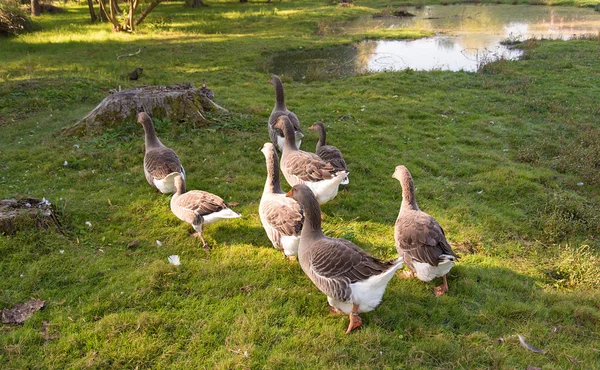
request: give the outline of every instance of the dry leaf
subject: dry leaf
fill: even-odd
[[[135,240],[131,241],[131,242],[127,244],[127,248],[131,248],[139,246],[139,244],[140,244],[138,240]]]

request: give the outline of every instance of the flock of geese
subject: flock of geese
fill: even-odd
[[[337,196],[339,185],[349,183],[349,173],[339,148],[327,145],[324,123],[316,122],[309,128],[318,132],[320,136],[315,153],[299,150],[303,135],[297,116],[287,108],[284,98],[283,84],[278,76],[272,75],[269,81],[275,88],[276,102],[267,124],[271,142],[265,143],[262,149],[266,161],[267,177],[259,208],[260,220],[272,245],[288,258],[296,255],[302,269],[319,290],[326,295],[332,312],[348,314],[350,321],[346,334],[362,325],[359,313],[371,311],[379,305],[387,285],[403,263],[409,268],[409,274],[423,281],[429,281],[442,276],[443,284],[435,288],[435,295],[442,295],[449,289],[446,276],[458,258],[445,238],[444,231],[433,217],[420,210],[415,199],[413,178],[405,166],[397,166],[393,175],[402,186],[402,203],[395,227],[395,244],[400,257],[389,262],[377,259],[348,240],[329,237],[323,234],[321,226],[322,216],[320,206]],[[144,112],[138,114],[138,122],[144,127],[145,135],[144,171],[148,183],[163,193],[173,193],[170,204],[173,214],[193,227],[206,249],[202,226],[222,219],[242,217],[239,213],[230,209],[219,196],[200,190],[187,190],[185,183],[186,174],[175,151],[163,145],[156,135],[151,118]],[[281,188],[280,169],[292,189],[286,193]],[[276,149],[282,152],[280,161]]]

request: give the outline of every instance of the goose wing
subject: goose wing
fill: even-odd
[[[458,258],[447,241],[443,230],[434,218],[424,212],[418,211],[404,214],[397,219],[395,229],[395,240],[399,253],[403,252],[409,255],[413,260],[435,266],[439,264],[441,255],[450,255]]]
[[[317,286],[327,295],[341,301],[346,301],[350,299],[351,290],[350,284],[360,281],[367,280],[369,277],[383,273],[393,266],[393,262],[384,262],[370,255],[349,241],[342,239],[337,239],[325,237],[312,244],[309,258],[310,274]]]
[[[302,131],[300,127],[300,123],[298,117],[293,112],[289,111],[288,111],[287,115],[293,125],[295,132],[301,132],[302,134]]]
[[[262,209],[265,218],[271,227],[280,233],[287,236],[294,236],[300,234],[304,220],[304,214],[299,204],[291,198],[284,197],[280,197],[280,199],[273,199],[265,203]]]
[[[343,158],[340,150],[334,146],[326,145],[319,148],[316,153],[324,162],[331,163],[335,169],[340,170],[346,170],[346,164]]]
[[[176,205],[182,209],[193,212],[194,214],[203,216],[221,211],[227,207],[223,200],[218,196],[208,192],[197,190],[192,190],[183,194],[176,199]]]
[[[288,154],[282,164],[282,165],[288,173],[297,177],[304,182],[316,182],[333,178],[337,172],[332,165],[321,160],[316,154],[298,150]]]
[[[153,178],[162,179],[174,172],[182,172],[182,167],[179,159],[176,153],[172,149],[163,146],[163,147],[154,148],[147,152],[146,153],[144,159],[144,165],[146,170]]]

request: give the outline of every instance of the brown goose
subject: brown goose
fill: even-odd
[[[283,130],[285,139],[281,161],[281,169],[288,183],[292,186],[298,184],[306,184],[315,194],[320,204],[323,204],[332,199],[337,195],[339,185],[349,173],[344,170],[337,170],[330,163],[326,163],[314,153],[306,152],[296,148],[294,144],[295,138],[293,126],[288,117],[284,116],[280,116],[274,127]]]
[[[326,131],[324,125],[321,121],[316,121],[313,125],[309,127],[309,130],[317,131],[319,135],[319,139],[316,146],[316,154],[324,161],[330,163],[337,169],[347,170],[346,164],[341,152],[337,147],[326,144]],[[350,183],[347,175],[340,185],[346,185]]]
[[[267,170],[267,177],[263,193],[259,207],[259,213],[262,224],[270,240],[275,248],[282,251],[286,257],[297,255],[299,241],[304,217],[303,212],[299,204],[294,199],[287,197],[281,188],[280,183],[278,158],[276,150],[272,143],[265,143],[261,151],[265,154]]]
[[[285,103],[283,85],[280,79],[277,75],[272,75],[268,82],[272,84],[275,88],[276,102],[273,110],[269,118],[268,125],[269,135],[273,144],[281,151],[283,150],[284,138],[282,131],[279,129],[273,128],[279,116],[283,115],[288,117],[292,123],[296,134],[295,147],[299,149],[304,136],[302,132],[298,118],[294,113],[288,110]]]
[[[312,191],[305,185],[301,184],[293,187],[286,195],[295,199],[304,209],[305,219],[298,251],[298,258],[301,268],[316,286],[320,290],[327,295],[329,304],[336,313],[340,311],[350,316],[350,323],[346,332],[348,334],[363,323],[358,313],[371,311],[379,305],[388,283],[394,275],[395,271],[402,266],[402,259],[385,262],[373,257],[363,250],[348,240],[331,238],[324,235],[321,228],[321,212],[320,207]]]
[[[207,245],[203,237],[203,225],[209,224],[224,219],[241,217],[241,215],[227,207],[227,206],[221,198],[213,194],[203,191],[198,190],[186,191],[185,180],[179,175],[174,178],[174,184],[177,190],[171,199],[170,204],[172,212],[181,220],[191,224],[196,232],[192,235],[198,237],[202,240],[204,249]]]
[[[157,137],[152,121],[149,115],[144,112],[139,112],[137,119],[138,123],[142,124],[145,132],[145,145],[144,168],[145,177],[150,185],[156,188],[162,193],[174,193],[176,190],[173,181],[176,176],[181,175],[185,180],[185,172],[176,153],[171,148],[165,147]]]
[[[413,179],[408,169],[404,166],[397,166],[393,175],[401,183],[403,200],[395,226],[395,239],[397,251],[403,259],[413,275],[423,281],[430,281],[437,277],[443,277],[443,284],[435,288],[435,294],[439,296],[445,294],[448,290],[448,285],[446,275],[454,265],[454,261],[459,258],[453,251],[445,236],[444,231],[433,217],[419,209],[415,199]]]

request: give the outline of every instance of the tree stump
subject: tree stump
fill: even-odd
[[[221,112],[229,113],[229,111],[214,103],[207,95],[205,90],[197,88],[191,83],[184,83],[166,86],[145,86],[118,91],[114,91],[89,113],[74,125],[62,130],[67,135],[81,135],[91,131],[98,131],[108,127],[112,127],[127,120],[135,121],[137,113],[144,111],[154,118],[169,118],[176,121],[191,121],[197,123],[209,123],[202,113],[215,109]]]
[[[11,235],[15,234],[17,231],[22,230],[35,228],[40,229],[47,229],[51,226],[55,226],[59,232],[61,231],[59,222],[54,212],[54,207],[45,199],[23,198],[21,199],[6,199],[0,200],[0,234]]]

